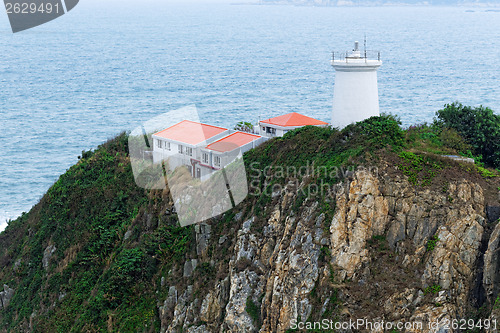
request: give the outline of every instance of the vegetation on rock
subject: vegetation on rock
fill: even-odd
[[[473,147],[474,153],[481,157],[484,162],[489,165],[496,168],[500,168],[500,115],[495,114],[490,108],[481,106],[477,107],[465,106],[456,102],[454,103],[445,105],[445,108],[437,112],[437,118],[434,123],[436,127],[442,130],[449,129],[454,129]]]
[[[9,223],[7,228],[0,236],[0,284],[6,284],[15,291],[8,307],[0,311],[0,330],[11,332],[26,331],[31,327],[34,332],[158,332],[161,327],[159,305],[172,294],[167,285],[181,289],[193,285],[193,298],[204,299],[208,286],[229,276],[230,251],[234,250],[234,235],[244,220],[252,219],[251,231],[258,235],[264,235],[273,205],[281,193],[274,189],[295,184],[324,184],[334,186],[350,176],[357,167],[392,163],[400,169],[395,171],[416,187],[438,186],[440,192],[447,192],[449,180],[460,172],[485,181],[496,181],[498,172],[487,167],[500,165],[500,146],[498,117],[485,108],[471,108],[452,103],[438,113],[438,120],[432,125],[425,124],[402,129],[400,121],[392,115],[373,117],[340,130],[332,128],[304,127],[288,133],[282,138],[275,138],[244,154],[249,180],[258,180],[249,191],[253,194],[237,207],[212,221],[212,232],[216,240],[200,250],[195,227],[181,228],[171,210],[173,203],[168,191],[139,189],[134,182],[127,149],[127,135],[123,133],[92,151],[83,152],[80,161],[65,172],[30,212]],[[317,308],[313,319],[339,316],[342,293],[335,283],[335,271],[329,247],[323,245],[319,261],[328,268],[329,277],[315,286],[310,300]],[[336,209],[336,202],[323,193],[305,193],[298,191],[287,208],[288,215],[298,218],[315,203],[319,202],[318,227],[327,234]],[[385,236],[375,235],[369,243],[370,250],[385,260],[393,260]],[[465,165],[440,157],[441,154],[481,155],[486,166]],[[261,306],[249,296],[244,306],[255,326],[262,325]],[[238,271],[259,271],[264,269],[243,256],[233,267]],[[203,260],[189,277],[183,276],[184,262],[203,253]],[[316,167],[317,173],[309,171],[293,175],[270,172],[276,167],[300,169],[306,165]],[[44,252],[50,246],[55,250],[51,257],[46,257],[47,267],[43,266]],[[436,235],[428,241],[427,250],[431,251],[439,240]],[[426,293],[436,293],[440,287],[432,286]]]

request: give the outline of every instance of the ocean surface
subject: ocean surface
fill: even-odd
[[[362,41],[366,33],[369,49],[381,50],[384,63],[379,72],[380,110],[398,115],[405,125],[432,121],[435,112],[446,103],[457,101],[473,105],[484,104],[500,112],[500,13],[487,8],[413,7],[337,8],[278,6],[169,4],[137,1],[133,4],[110,0],[103,3],[82,1],[71,12],[45,25],[12,35],[6,14],[1,14],[0,29],[1,54],[0,59],[0,230],[4,229],[6,221],[31,208],[66,169],[76,162],[82,150],[91,149],[122,131],[132,129],[143,122],[166,111],[194,104],[200,112],[201,121],[231,127],[240,120],[252,121],[295,111],[329,122],[333,95],[334,72],[330,65],[331,50],[350,50],[354,40]]]

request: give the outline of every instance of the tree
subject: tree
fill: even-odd
[[[244,132],[253,133],[254,127],[251,123],[247,122],[239,121],[234,128],[236,130]]]
[[[442,128],[451,128],[456,130],[473,148],[475,154],[482,156],[484,162],[496,168],[500,168],[500,116],[495,114],[490,108],[481,106],[477,107],[465,106],[455,101],[454,103],[445,105],[444,109],[437,111],[436,116],[438,118],[434,120],[434,124]]]

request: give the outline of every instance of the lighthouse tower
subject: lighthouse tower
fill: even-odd
[[[369,59],[366,50],[362,53],[359,49],[359,44],[356,40],[354,50],[350,52],[340,53],[333,53],[332,65],[336,72],[334,91],[334,96],[332,118],[332,126],[342,128],[352,123],[360,121],[368,118],[372,116],[379,116],[379,105],[377,75],[377,70],[382,64],[380,57],[380,52],[375,52],[377,59]]]

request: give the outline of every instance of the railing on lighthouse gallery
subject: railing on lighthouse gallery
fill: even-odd
[[[367,61],[371,59],[377,59],[377,61],[381,61],[381,55],[380,51],[372,50],[364,50],[362,55],[359,57],[353,57],[352,55],[353,51],[349,51],[339,52],[333,51],[332,54],[332,63],[335,61],[342,61],[349,62],[349,60],[358,59],[363,59]]]
[[[370,59],[377,59],[379,62],[381,58],[380,55],[380,51],[368,50],[366,48],[366,39],[365,42],[365,47],[363,53],[359,50],[359,42],[357,41],[355,42],[353,51],[337,52],[332,52],[332,65],[336,61],[345,61],[347,64],[351,59],[358,63],[362,58],[366,63]]]

